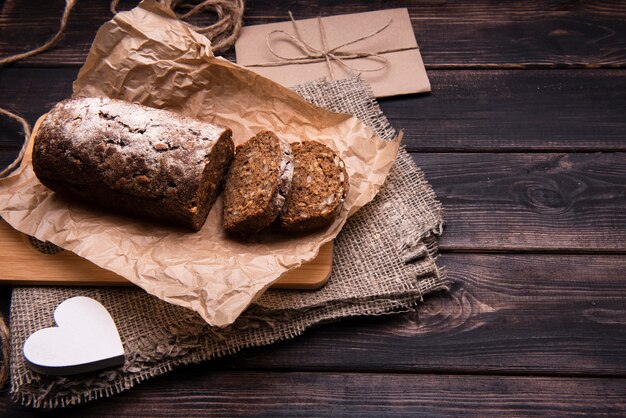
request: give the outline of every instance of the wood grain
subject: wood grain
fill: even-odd
[[[417,165],[423,169],[445,209],[445,225],[439,248],[443,251],[561,251],[626,253],[626,169],[626,153],[526,154],[418,154],[411,154]]]
[[[62,410],[63,417],[99,416],[117,418],[143,416],[160,417],[233,416],[330,416],[526,416],[539,414],[549,416],[567,416],[580,414],[620,416],[626,409],[626,379],[529,378],[525,377],[357,374],[345,373],[309,373],[215,372],[205,367],[189,367],[183,372],[174,372],[165,377],[148,381],[127,392],[109,399]],[[8,416],[18,418],[32,415],[32,410],[10,404],[6,396],[0,399],[0,409],[4,409]]]
[[[21,115],[33,125],[38,117],[50,110],[53,105],[62,100],[71,96],[72,92],[72,84],[78,73],[78,68],[51,68],[39,69],[11,67],[0,69],[0,107],[13,111]],[[15,131],[18,125],[0,116],[0,147],[15,147],[22,139],[21,134],[15,137]]]
[[[133,284],[123,277],[104,269],[81,257],[69,251],[64,251],[54,254],[45,254],[37,250],[29,241],[27,236],[15,230],[5,222],[0,219],[0,279],[0,284],[39,285],[88,285],[129,286]],[[331,242],[322,246],[317,257],[298,268],[289,271],[282,276],[273,284],[271,288],[290,289],[316,289],[324,285],[329,279],[332,268],[333,246]]]
[[[433,90],[430,95],[408,95],[380,101],[382,110],[396,129],[403,129],[406,133],[404,144],[411,152],[476,151],[486,152],[533,151],[626,151],[626,73],[622,71],[600,70],[540,71],[484,71],[431,71],[429,75]]]
[[[626,13],[626,3],[613,1],[600,1],[585,3],[566,1],[546,1],[534,0],[517,4],[504,3],[493,0],[442,2],[433,0],[388,2],[381,0],[366,2],[355,0],[346,1],[306,2],[295,0],[283,2],[264,0],[247,3],[244,19],[245,26],[288,20],[287,10],[293,10],[297,18],[361,12],[394,7],[408,7],[416,36],[428,68],[463,68],[499,66],[534,68],[609,67],[624,67],[626,63],[626,40],[622,35]],[[62,0],[43,2],[35,9],[28,0],[6,1],[0,13],[0,56],[14,54],[34,47],[42,43],[56,31],[63,6]],[[46,66],[79,65],[83,63],[97,29],[111,17],[108,1],[82,0],[75,7],[63,39],[53,50],[22,62],[17,66],[32,65]],[[127,9],[138,2],[121,2]],[[206,18],[199,23],[209,23],[212,19]]]
[[[412,158],[424,171],[445,209],[444,233],[440,241],[440,251],[500,252],[523,251],[596,253],[605,252],[626,254],[626,181],[626,153],[588,154],[584,153],[564,154],[498,154],[484,153],[476,154],[456,153],[428,154],[414,153]],[[0,152],[0,161],[9,159],[16,151]]]
[[[626,100],[626,72],[614,70],[525,71],[485,71],[434,71],[429,74],[434,91],[429,95],[410,95],[381,101],[382,110],[395,128],[405,130],[405,146],[412,152],[516,151],[626,151],[626,118],[624,107]],[[32,123],[57,102],[71,95],[71,86],[78,73],[78,68],[8,68],[0,71],[0,106],[20,112]],[[14,146],[22,139],[14,133],[17,127],[0,118],[0,148]]]
[[[445,268],[451,283],[450,292],[427,296],[416,312],[377,318],[358,318],[316,328],[293,340],[251,350],[213,362],[215,367],[223,370],[240,369],[383,372],[388,373],[445,373],[510,374],[556,376],[626,376],[626,265],[622,256],[505,255],[443,254],[440,261]]]
[[[284,1],[259,0],[246,2],[246,25],[287,20],[288,9],[300,18],[407,6],[433,88],[432,94],[382,100],[382,110],[396,128],[406,130],[405,143],[444,203],[446,223],[440,260],[452,282],[450,294],[429,295],[416,311],[392,316],[347,319],[310,330],[298,338],[177,370],[112,398],[45,414],[65,416],[192,416],[215,415],[322,416],[435,415],[514,416],[625,415],[626,382],[626,246],[626,110],[626,2],[614,1],[529,0],[525,2],[409,0]],[[110,17],[107,1],[79,0],[64,38],[49,52],[0,70],[0,105],[23,113],[31,122],[71,92],[71,85],[99,26]],[[6,0],[0,8],[0,56],[35,48],[54,33],[65,1]],[[5,166],[16,153],[21,139],[13,124],[0,118],[0,165]],[[12,404],[6,389],[0,397],[0,415],[18,417],[40,415],[38,411]],[[9,303],[9,287],[0,286],[0,304],[5,314]],[[122,1],[123,7],[131,7],[137,1]]]

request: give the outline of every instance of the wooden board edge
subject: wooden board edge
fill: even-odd
[[[16,285],[45,285],[82,286],[86,285],[99,286],[129,286],[134,284],[123,277],[104,269],[73,253],[65,250],[57,254],[45,254],[34,248],[27,235],[15,230],[7,223],[0,218],[0,246],[2,253],[0,260],[0,283]],[[333,242],[329,242],[321,247],[318,255],[314,260],[304,263],[300,267],[287,272],[273,284],[270,288],[291,289],[316,289],[324,285],[329,279],[332,269]]]

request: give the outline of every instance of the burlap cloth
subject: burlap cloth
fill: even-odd
[[[326,286],[316,291],[269,290],[233,324],[226,328],[209,327],[195,312],[162,301],[137,288],[33,287],[17,287],[13,290],[10,318],[11,340],[11,392],[14,400],[26,405],[49,408],[79,403],[121,392],[148,378],[165,373],[178,365],[203,361],[248,347],[268,344],[298,335],[311,326],[339,318],[360,315],[378,315],[412,309],[427,293],[447,288],[442,272],[435,263],[436,243],[435,236],[442,231],[442,209],[431,188],[406,151],[402,148],[387,181],[376,199],[352,216],[335,242],[332,275]],[[102,303],[109,311],[117,324],[127,357],[124,367],[68,377],[47,377],[33,372],[26,366],[22,351],[25,339],[36,330],[54,325],[53,313],[57,305],[64,300],[77,295],[92,297]],[[396,135],[371,93],[369,86],[358,78],[330,82],[318,81],[299,86],[294,89],[311,102],[327,109],[355,114],[386,140]]]

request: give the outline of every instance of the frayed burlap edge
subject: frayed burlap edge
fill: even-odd
[[[424,204],[420,219],[410,219],[403,226],[403,231],[415,231],[399,244],[397,250],[406,264],[420,263],[419,274],[410,281],[410,286],[398,293],[335,301],[328,305],[321,303],[299,308],[283,309],[271,303],[254,305],[235,325],[241,328],[235,331],[240,333],[233,341],[218,335],[219,346],[208,347],[199,339],[203,334],[207,339],[217,334],[192,314],[184,315],[182,320],[168,324],[168,329],[152,329],[151,334],[127,339],[124,344],[129,354],[134,357],[127,363],[131,364],[124,377],[119,380],[120,371],[112,370],[90,378],[78,394],[71,385],[65,386],[52,384],[45,388],[32,388],[33,392],[27,392],[31,379],[26,375],[17,375],[12,372],[12,399],[28,406],[48,408],[72,405],[122,392],[147,379],[167,372],[180,365],[195,363],[237,352],[244,348],[258,346],[292,338],[299,335],[309,327],[341,318],[364,315],[379,315],[413,310],[426,293],[448,289],[444,270],[436,266],[436,236],[442,232],[442,209],[432,190],[425,181],[423,173],[415,165],[408,153],[402,149],[394,167],[409,173],[409,181],[421,186],[419,191],[420,205]],[[360,114],[361,119],[386,139],[394,137],[395,133],[382,113],[366,84],[360,80],[348,79],[331,83],[321,80],[295,88],[298,92],[314,103],[338,111]],[[13,338],[12,349],[20,351],[24,339]],[[367,102],[367,114],[363,117],[363,99]],[[328,99],[325,103],[320,103],[320,91],[324,92],[321,96]],[[168,345],[162,346],[162,341],[168,341]],[[17,288],[16,293],[27,290]],[[173,355],[171,349],[176,349],[177,354]],[[155,356],[161,350],[166,352]],[[346,94],[346,90],[351,90],[351,94]],[[151,353],[147,357],[141,353]]]

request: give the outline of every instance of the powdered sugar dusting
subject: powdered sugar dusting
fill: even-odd
[[[179,176],[185,172],[185,178],[199,178],[208,161],[208,156],[213,146],[224,132],[223,128],[168,111],[141,106],[114,99],[90,97],[67,100],[55,105],[41,127],[59,133],[51,138],[72,138],[72,149],[92,153],[103,153],[109,158],[113,156],[118,162],[134,165],[134,172],[116,167],[111,168],[111,187],[135,193],[139,187],[142,193],[156,189],[150,183],[160,181],[172,182],[172,176]],[[120,177],[144,175],[146,179],[144,183],[117,181]]]

